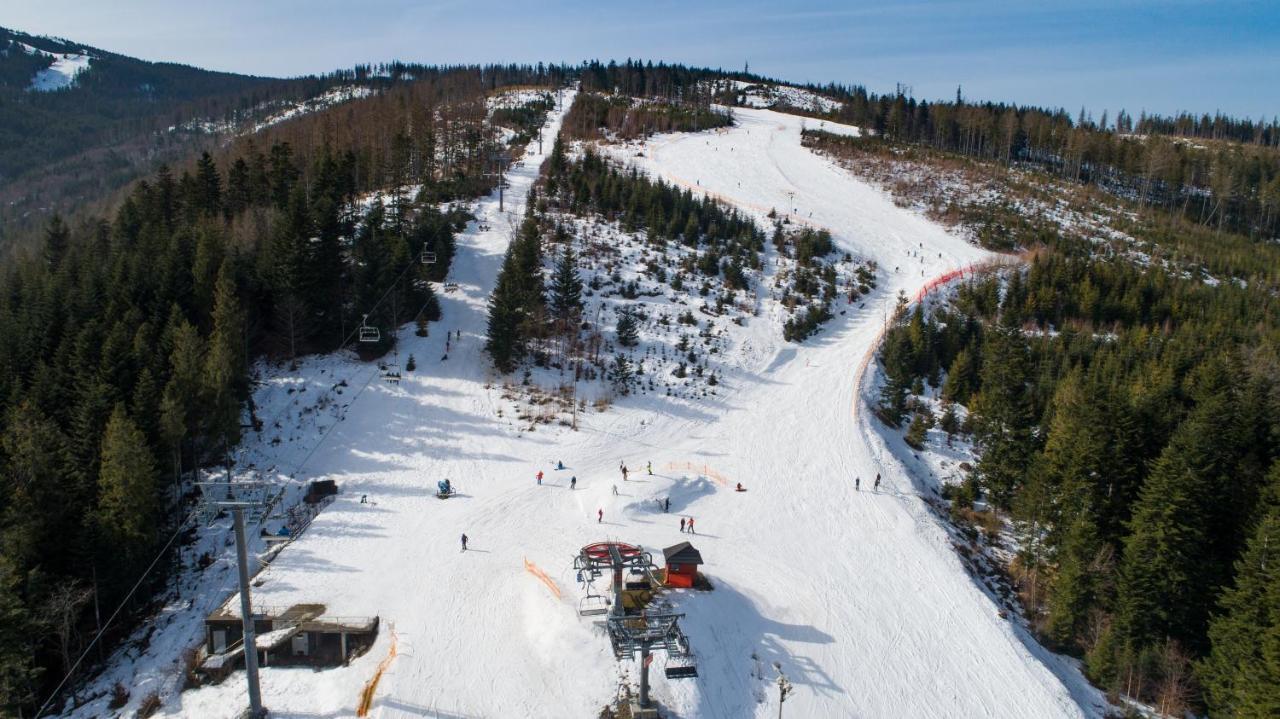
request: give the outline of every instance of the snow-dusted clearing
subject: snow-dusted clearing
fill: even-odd
[[[333,88],[319,95],[300,102],[294,103],[282,110],[276,112],[256,123],[245,134],[254,134],[274,125],[293,119],[297,117],[351,101],[367,97],[375,93],[372,88],[362,85],[348,85]]]
[[[1099,697],[1070,669],[1003,618],[953,553],[947,534],[916,491],[921,487],[894,453],[906,448],[862,407],[874,390],[861,373],[900,290],[912,297],[931,278],[985,259],[988,255],[800,145],[801,118],[764,110],[736,110],[737,126],[713,132],[663,136],[619,153],[655,176],[711,194],[763,219],[771,209],[831,231],[839,251],[878,261],[880,282],[862,310],[838,315],[804,345],[785,344],[769,315],[746,319],[750,350],[734,357],[737,377],[712,398],[625,397],[607,412],[586,411],[576,432],[553,423],[529,432],[510,415],[483,351],[487,299],[524,196],[544,158],[533,144],[509,176],[508,213],[498,213],[496,197],[483,200],[460,244],[450,280],[459,289],[439,295],[445,318],[423,339],[404,329],[399,356],[414,354],[419,367],[396,386],[379,381],[377,367],[338,357],[311,358],[294,374],[280,369],[258,394],[259,415],[284,418],[249,440],[243,461],[294,480],[336,479],[342,494],[258,576],[253,600],[262,606],[321,602],[332,615],[379,616],[383,623],[375,647],[343,668],[263,668],[263,697],[275,717],[354,716],[361,690],[396,646],[375,693],[372,717],[592,717],[614,696],[621,671],[634,678],[635,663],[614,661],[605,632],[576,614],[578,596],[570,561],[580,546],[607,538],[636,543],[654,551],[688,538],[701,550],[714,592],[672,591],[697,657],[699,678],[669,682],[656,670],[653,695],[675,717],[775,716],[774,662],[795,684],[787,714],[810,717],[1039,717],[1099,715]],[[233,717],[245,707],[243,671],[223,683],[167,697],[162,716]],[[198,630],[189,619],[157,632],[152,645],[195,644]],[[138,685],[173,676],[175,656],[132,666]],[[448,477],[461,493],[446,501],[433,496],[436,480]],[[525,568],[532,563],[555,581],[560,597]],[[697,518],[697,537],[678,533],[679,517]],[[82,717],[103,712],[104,699],[81,708]],[[333,402],[299,416],[322,394]],[[443,360],[447,331],[461,332]],[[631,467],[633,481],[621,482],[619,461]],[[467,552],[458,551],[463,531],[472,539]],[[671,515],[655,505],[671,498]]]
[[[25,53],[33,55],[41,55],[53,58],[53,62],[49,67],[36,72],[28,88],[30,91],[47,92],[63,89],[71,86],[79,74],[89,69],[93,57],[86,53],[56,53],[44,50],[19,42]]]
[[[839,109],[842,104],[834,100],[805,89],[784,85],[752,83],[743,81],[734,81],[734,88],[743,95],[744,104],[753,108],[767,108],[777,104],[817,112],[831,112]]]

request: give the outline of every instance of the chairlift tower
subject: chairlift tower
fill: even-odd
[[[243,650],[250,707],[247,715],[248,719],[264,719],[267,714],[262,704],[258,673],[255,633],[251,606],[244,515],[247,510],[254,521],[260,521],[269,502],[270,485],[265,482],[197,482],[196,486],[201,490],[201,512],[208,522],[222,510],[230,510],[234,520],[243,640]]]
[[[497,169],[496,175],[498,179],[497,183],[499,192],[499,211],[504,212],[504,197],[505,171],[507,164],[510,160],[509,156],[505,151],[499,150],[492,153],[490,159],[494,162]],[[489,175],[493,176],[494,172]]]
[[[579,579],[589,587],[579,610],[580,615],[587,616],[608,613],[605,623],[615,656],[618,660],[639,655],[640,667],[639,703],[632,715],[655,716],[649,696],[649,665],[653,650],[667,651],[668,657],[676,659],[680,664],[666,667],[665,675],[670,679],[697,677],[688,640],[679,626],[680,613],[642,611],[627,615],[624,603],[624,574],[640,574],[652,579],[653,558],[639,546],[618,542],[599,542],[582,548],[574,563]],[[604,607],[591,601],[602,597],[590,593],[591,580],[603,575],[606,571],[611,572],[612,606]]]

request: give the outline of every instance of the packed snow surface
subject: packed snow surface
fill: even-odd
[[[242,459],[296,481],[335,479],[342,493],[257,576],[253,600],[263,606],[321,603],[332,616],[380,616],[383,627],[372,650],[339,669],[263,668],[262,696],[275,717],[354,717],[360,694],[384,662],[371,717],[588,717],[614,697],[622,673],[635,680],[636,664],[614,661],[605,632],[576,612],[581,592],[570,565],[580,546],[606,539],[642,544],[661,561],[661,549],[687,539],[701,551],[714,592],[672,591],[697,658],[698,679],[666,680],[655,661],[652,692],[672,717],[771,717],[778,714],[775,664],[796,687],[786,706],[789,717],[1065,717],[1101,715],[1100,700],[1071,666],[1037,646],[1019,626],[1005,619],[955,556],[946,530],[927,509],[905,445],[864,410],[872,388],[861,376],[900,290],[912,297],[929,279],[988,258],[986,254],[800,145],[801,118],[764,110],[735,110],[736,126],[712,132],[660,136],[625,157],[653,175],[729,202],[761,219],[774,207],[792,220],[829,228],[839,248],[881,265],[879,288],[802,345],[786,344],[769,318],[748,318],[751,352],[737,359],[744,370],[714,398],[676,400],[650,395],[621,398],[609,411],[580,413],[580,429],[516,422],[483,353],[487,298],[527,193],[545,156],[532,144],[508,177],[506,214],[488,197],[462,237],[450,279],[458,290],[439,294],[444,316],[425,339],[403,330],[400,359],[414,353],[418,368],[397,385],[381,382],[377,368],[344,356],[312,357],[296,372],[278,369],[258,394],[258,412],[266,418],[325,392],[337,403],[251,440]],[[223,683],[169,696],[160,713],[167,716],[233,717],[245,708],[244,674],[239,671]],[[171,658],[132,665],[132,681],[162,683],[177,670]],[[179,621],[150,639],[153,644],[200,641],[197,621]],[[444,501],[433,496],[437,480],[450,478],[460,494]],[[697,535],[680,534],[679,518],[696,518]],[[631,468],[631,481],[621,481],[619,462]],[[670,514],[656,505],[669,496]]]

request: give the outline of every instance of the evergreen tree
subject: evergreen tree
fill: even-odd
[[[570,245],[566,243],[563,251],[557,262],[552,280],[551,295],[551,311],[556,320],[567,326],[582,309],[582,295],[583,284],[576,271],[576,258]]]
[[[21,597],[21,579],[12,565],[10,557],[0,552],[0,711],[10,716],[21,715],[19,707],[35,699],[35,687],[39,671],[34,662],[35,650],[32,639],[33,620]]]
[[[97,516],[98,524],[113,547],[135,561],[139,557],[139,553],[149,547],[155,535],[156,521],[155,469],[154,461],[142,432],[128,416],[123,405],[117,405],[108,422],[102,444],[101,470],[99,474],[100,495]]]
[[[1258,524],[1243,556],[1235,566],[1235,585],[1224,593],[1219,603],[1221,614],[1213,619],[1208,632],[1212,650],[1199,668],[1212,716],[1261,718],[1280,716],[1280,504],[1273,504]],[[1271,485],[1280,496],[1280,463],[1276,463],[1271,472]]]
[[[44,238],[43,257],[44,262],[51,272],[56,272],[60,265],[66,253],[70,239],[70,231],[60,215],[55,214],[50,220],[45,230]]]
[[[502,373],[511,373],[523,355],[524,348],[520,330],[525,315],[518,291],[512,252],[509,250],[489,302],[488,326],[486,348],[497,370]]]
[[[1022,478],[1030,460],[1034,446],[1031,432],[1034,419],[1031,413],[1027,349],[1017,330],[998,329],[991,332],[990,347],[985,353],[981,379],[982,389],[979,399],[975,401],[975,412],[981,420],[977,423],[975,435],[982,452],[978,469],[979,480],[997,506],[1008,509],[1015,489]]]
[[[232,261],[227,257],[219,273],[216,288],[213,329],[210,339],[202,377],[203,393],[209,406],[208,419],[209,434],[229,462],[231,449],[240,439],[241,390],[244,375],[243,350],[244,319],[240,307]]]
[[[615,391],[622,395],[626,395],[630,392],[635,376],[634,371],[629,360],[623,354],[616,354],[610,372],[610,380]]]
[[[625,347],[632,347],[638,344],[639,339],[638,328],[638,324],[633,311],[629,308],[625,308],[620,311],[616,329],[617,340],[619,345]]]
[[[197,173],[195,178],[196,190],[195,202],[197,211],[204,216],[212,217],[220,215],[222,211],[222,193],[220,176],[215,163],[208,152],[204,152],[197,164]]]

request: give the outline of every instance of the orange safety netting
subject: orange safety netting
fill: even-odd
[[[535,564],[524,558],[524,565],[526,570],[544,583],[555,596],[558,600],[562,596],[561,591],[556,582]]]
[[[397,638],[393,628],[391,628],[391,644],[388,654],[379,664],[372,678],[366,683],[361,692],[356,714],[359,717],[366,717],[370,710],[377,687],[383,674],[397,654]]]

